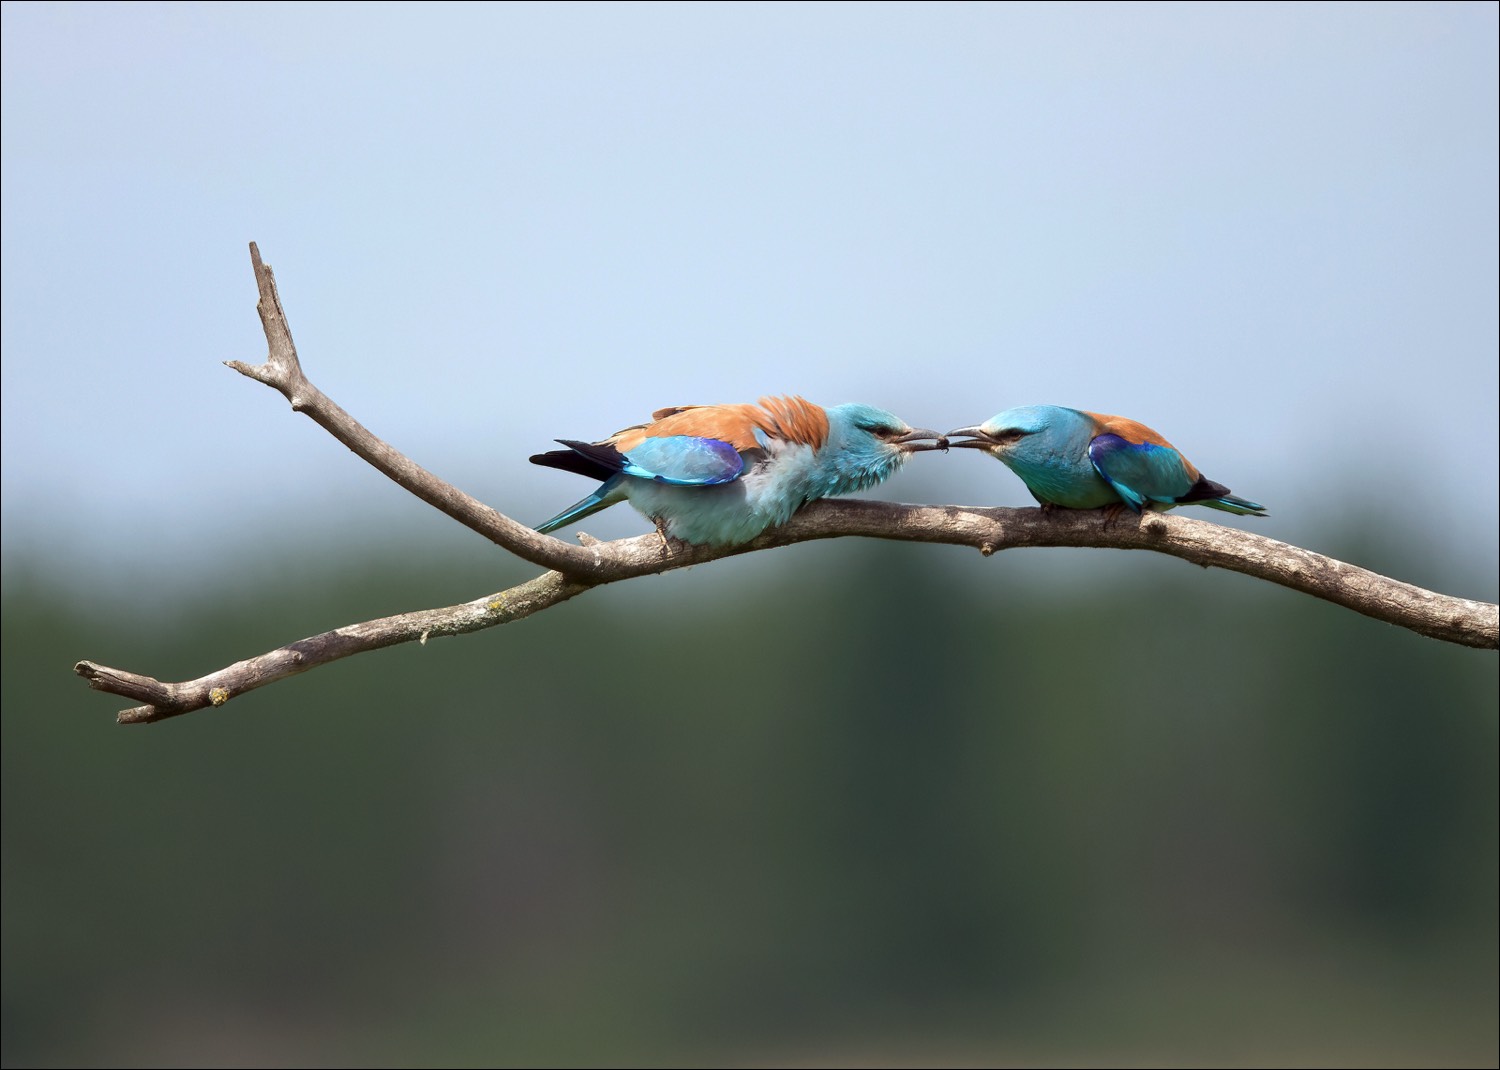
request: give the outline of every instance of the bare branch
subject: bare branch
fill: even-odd
[[[656,534],[608,542],[589,539],[589,550],[600,555],[601,573],[620,578],[663,572],[724,557],[819,539],[856,536],[971,546],[986,554],[1022,547],[1082,547],[1149,550],[1275,582],[1436,639],[1478,648],[1500,648],[1500,606],[1442,595],[1272,539],[1188,517],[1158,514],[1114,519],[1103,512],[912,505],[857,500],[814,502],[782,526],[739,548],[684,547],[673,553]],[[148,723],[223,703],[249,690],[350,655],[407,642],[471,632],[519,620],[612,580],[577,580],[553,571],[506,591],[455,606],[403,614],[357,624],[295,642],[192,681],[171,684],[82,661],[74,668],[92,687],[146,703],[118,714],[119,723]]]
[[[356,624],[294,642],[192,681],[169,683],[84,661],[74,667],[93,687],[144,704],[118,714],[119,723],[148,723],[225,703],[240,694],[352,654],[427,638],[462,634],[522,619],[599,585],[809,540],[853,536],[970,546],[986,555],[1019,547],[1084,547],[1149,550],[1267,580],[1439,640],[1477,648],[1500,649],[1500,606],[1442,595],[1294,546],[1245,531],[1177,515],[1113,516],[1109,512],[907,505],[870,501],[818,501],[746,545],[730,548],[670,544],[655,534],[604,543],[581,533],[579,547],[538,534],[444,482],[373,435],[310,383],[301,369],[270,270],[252,242],[251,253],[260,292],[259,310],[270,349],[265,364],[226,363],[237,371],[275,388],[353,451],[403,487],[519,557],[553,570],[506,591],[455,606],[419,611]]]
[[[302,370],[283,310],[271,267],[262,261],[256,243],[250,243],[250,251],[259,291],[258,309],[269,347],[268,359],[258,366],[239,361],[225,361],[226,366],[277,390],[288,398],[294,411],[305,413],[345,446],[408,491],[503,548],[532,563],[573,575],[605,579],[595,558],[589,551],[537,533],[445,482],[375,436],[309,381]]]
[[[85,661],[77,664],[74,671],[89,681],[91,687],[146,703],[118,713],[118,724],[149,723],[210,707],[218,707],[241,694],[347,656],[408,642],[468,633],[521,619],[568,599],[588,588],[550,571],[514,588],[460,605],[413,612],[355,624],[293,642],[195,680],[169,684]]]
[[[1177,514],[1150,513],[1113,518],[1105,511],[1090,511],[957,507],[892,506],[869,501],[824,501],[808,506],[780,530],[769,533],[750,548],[821,538],[853,535],[973,546],[985,554],[1021,547],[1082,547],[1151,550],[1207,567],[1217,567],[1273,582],[1435,639],[1475,648],[1500,649],[1500,608],[1495,604],[1443,595],[1265,536]]]

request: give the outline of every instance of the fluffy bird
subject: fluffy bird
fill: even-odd
[[[1197,504],[1241,515],[1268,516],[1262,505],[1231,494],[1228,487],[1208,479],[1161,435],[1138,421],[1056,406],[1026,406],[1006,410],[983,424],[949,431],[948,437],[965,436],[951,446],[984,449],[1016,473],[1041,505],[1083,509],[1125,505],[1135,512],[1170,509],[1182,504]]]
[[[626,499],[668,536],[692,544],[735,545],[751,540],[768,527],[785,522],[802,505],[816,499],[860,491],[886,480],[915,452],[947,447],[937,432],[912,428],[889,412],[861,403],[824,408],[798,397],[778,397],[747,404],[672,407],[655,411],[650,422],[628,427],[597,443],[557,439],[566,448],[532,456],[531,463],[566,470],[602,481],[594,492],[535,528],[545,534]]]

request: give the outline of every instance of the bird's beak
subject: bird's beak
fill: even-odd
[[[953,441],[948,444],[955,448],[988,448],[995,445],[995,441],[980,426],[971,426],[952,430],[946,433],[945,439],[950,439],[962,436],[966,437],[966,441]]]
[[[918,428],[896,437],[892,441],[898,444],[907,452],[916,452],[938,450],[946,451],[950,445],[945,437],[934,431]],[[923,440],[935,440],[930,442]]]

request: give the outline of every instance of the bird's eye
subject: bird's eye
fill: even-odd
[[[1028,432],[1018,429],[1013,428],[1004,430],[994,437],[1002,444],[1010,444],[1015,442],[1025,436]]]

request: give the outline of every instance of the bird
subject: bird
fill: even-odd
[[[1268,516],[1264,505],[1231,494],[1229,488],[1206,478],[1181,452],[1156,431],[1132,419],[1057,406],[1032,405],[1008,409],[982,424],[948,431],[951,446],[984,449],[1016,473],[1043,508],[1093,509],[1126,507],[1138,514],[1144,509],[1160,511],[1191,503],[1241,515]]]
[[[756,404],[690,405],[658,409],[647,422],[627,427],[596,443],[556,439],[565,448],[531,456],[530,462],[601,480],[599,488],[534,529],[545,534],[625,500],[655,522],[663,537],[694,545],[731,546],[747,543],[769,527],[783,523],[805,503],[825,497],[852,493],[877,485],[896,472],[913,452],[947,448],[937,432],[911,427],[888,411],[866,404],[846,404],[825,408],[797,396],[761,397]]]

